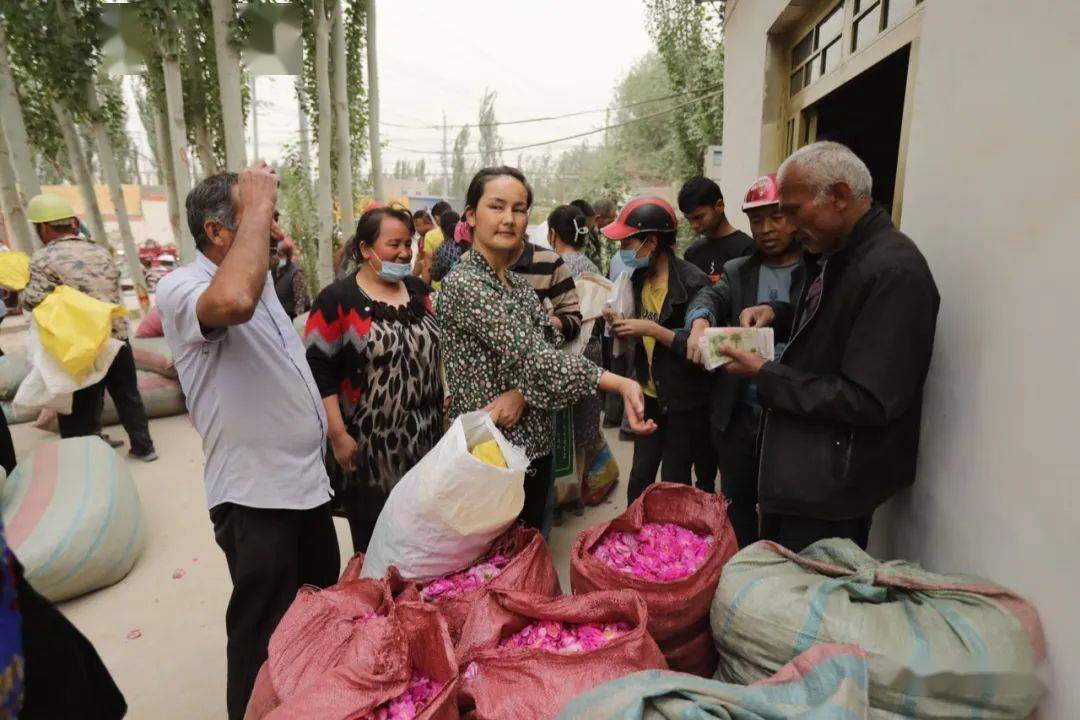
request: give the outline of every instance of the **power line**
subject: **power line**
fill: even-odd
[[[631,108],[646,104],[667,100],[687,95],[677,92],[663,96],[636,101],[621,106],[600,108],[573,112],[559,115],[486,123],[469,124],[469,128],[492,127],[533,123],[555,120],[602,112],[615,111]],[[440,124],[424,125],[402,124],[380,121],[380,125],[391,127],[409,129],[430,129],[441,130],[444,126]],[[695,91],[703,96],[720,87],[720,83]],[[445,125],[449,129],[460,129],[466,125]]]
[[[501,148],[502,152],[513,152],[531,148],[549,145],[576,139],[629,125],[635,123],[655,118],[683,108],[722,93],[721,89],[660,111],[618,123],[567,136],[549,140],[511,147]],[[429,155],[439,154],[440,150],[422,150],[389,145],[390,148],[399,152],[405,152]],[[464,154],[471,155],[480,155],[481,151],[465,151]]]

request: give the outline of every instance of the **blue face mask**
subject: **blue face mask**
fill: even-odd
[[[410,274],[412,269],[410,263],[399,263],[380,260],[381,262],[381,267],[377,272],[378,277],[387,282],[395,283],[401,281]]]
[[[647,267],[650,263],[650,255],[643,258],[637,257],[637,253],[640,248],[620,249],[619,252],[620,259],[626,267],[633,270]]]

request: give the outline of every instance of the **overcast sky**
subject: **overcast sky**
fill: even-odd
[[[497,92],[496,111],[499,121],[554,115],[606,107],[614,87],[635,61],[652,48],[644,24],[644,10],[640,0],[601,0],[530,2],[519,0],[381,0],[378,5],[378,44],[382,121],[413,126],[441,124],[443,110],[450,124],[475,123],[480,99],[486,87]],[[292,77],[269,76],[258,78],[260,155],[272,161],[279,157],[283,144],[296,141],[298,121]],[[438,170],[442,130],[382,126],[383,138],[391,147],[384,152],[384,167],[388,173],[399,158],[414,161],[425,156],[429,172]],[[505,147],[552,139],[604,126],[604,112],[572,118],[500,128]],[[136,109],[129,104],[129,125],[136,136],[143,135]],[[554,155],[579,141],[552,146]],[[476,128],[471,132],[471,150],[476,150]],[[423,156],[400,148],[433,151]],[[504,160],[516,162],[517,151],[505,155]],[[250,156],[252,135],[250,121],[247,136]],[[543,148],[524,153],[542,154]],[[450,129],[450,144],[457,131]]]

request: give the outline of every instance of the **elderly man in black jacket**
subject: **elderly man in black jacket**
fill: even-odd
[[[848,537],[865,548],[874,509],[915,478],[923,388],[930,362],[940,297],[926,261],[913,242],[894,227],[888,214],[871,200],[872,179],[868,168],[849,148],[833,142],[818,142],[798,150],[781,165],[778,175],[782,210],[796,224],[807,251],[807,279],[798,304],[768,303],[743,310],[739,321],[745,326],[773,325],[779,335],[792,334],[780,360],[770,361],[730,347],[726,352],[734,360],[725,371],[755,379],[764,412],[758,486],[762,536],[798,551],[824,537]]]
[[[805,272],[800,245],[796,238],[795,226],[779,209],[780,196],[775,175],[766,175],[755,181],[745,195],[741,209],[747,213],[756,247],[754,254],[725,262],[720,280],[698,292],[686,312],[691,331],[687,346],[687,358],[699,364],[703,363],[699,340],[709,326],[729,327],[738,325],[741,312],[746,308],[770,301],[794,302],[800,296]],[[759,540],[757,476],[758,472],[757,441],[762,411],[755,383],[718,369],[714,374],[709,409],[709,426],[720,472],[722,493],[730,502],[727,511],[740,546],[744,547]]]

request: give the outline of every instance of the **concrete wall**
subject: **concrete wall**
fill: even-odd
[[[1076,72],[1080,65],[1080,4],[1047,0],[928,0],[924,19],[905,184],[902,228],[916,240],[929,260],[942,295],[936,347],[926,397],[919,480],[910,493],[896,500],[888,545],[935,568],[986,574],[1033,599],[1044,621],[1057,683],[1040,717],[1061,720],[1080,718],[1080,578],[1080,438],[1080,341],[1075,331],[1080,292],[1075,273],[1080,266],[1080,206],[1075,195],[1080,146],[1080,104]]]
[[[1053,687],[1039,714],[1045,720],[1070,720],[1080,717],[1080,601],[1080,436],[1080,342],[1075,331],[1080,300],[1080,207],[1075,190],[1080,148],[1080,103],[1076,73],[1080,65],[1080,3],[1045,0],[926,0],[906,170],[902,227],[926,253],[942,295],[936,347],[927,389],[917,485],[878,512],[874,547],[883,554],[914,559],[935,570],[973,573],[993,578],[1029,597],[1039,608],[1049,643]],[[757,172],[762,151],[760,139],[765,31],[787,3],[771,0],[740,1],[727,31],[724,192],[736,196]]]
[[[738,210],[739,203],[749,185],[762,173],[762,128],[780,121],[773,113],[765,113],[766,79],[769,44],[767,31],[787,4],[787,0],[740,0],[728,14],[725,36],[725,50],[723,152],[720,185],[728,207],[728,217],[732,223],[748,232],[749,227],[745,214]]]

